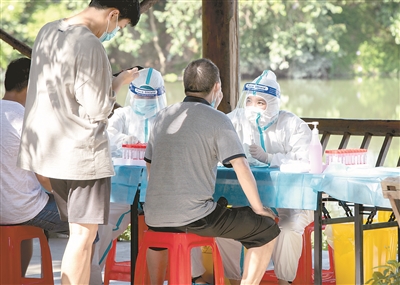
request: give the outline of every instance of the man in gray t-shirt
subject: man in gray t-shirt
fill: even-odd
[[[209,59],[200,59],[190,63],[186,68],[184,74],[184,84],[186,97],[183,102],[172,105],[159,112],[154,124],[147,147],[145,157],[149,174],[149,178],[144,209],[146,222],[150,229],[156,231],[189,232],[204,236],[231,238],[240,241],[248,250],[244,263],[243,284],[259,284],[270,259],[275,240],[280,231],[268,209],[264,208],[260,200],[255,180],[245,157],[242,145],[229,118],[220,111],[215,110],[222,98],[221,86],[218,68]],[[226,167],[233,167],[251,207],[235,208],[229,209],[214,202],[213,198],[218,162],[222,162]],[[151,262],[166,263],[166,251],[148,253]]]

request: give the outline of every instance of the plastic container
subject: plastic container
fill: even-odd
[[[397,244],[397,227],[391,227],[364,231],[363,236],[364,272],[364,280],[365,282],[372,278],[373,271],[378,271],[383,272],[384,269],[373,268],[380,265],[385,265],[388,260],[396,260]],[[332,226],[335,270],[336,284],[355,284],[355,262],[354,223],[345,223],[343,224],[333,224]]]
[[[339,150],[326,150],[325,153],[326,164],[328,165],[334,163],[339,163],[347,165],[354,165],[367,164],[367,149],[341,149]]]
[[[319,139],[319,131],[317,128],[318,122],[311,122],[307,124],[311,124],[315,125],[312,131],[312,138],[309,147],[309,153],[310,169],[310,173],[319,174],[317,173],[322,173],[322,146]]]
[[[144,158],[145,151],[147,146],[147,143],[138,143],[136,144],[123,144],[122,147],[122,157],[123,159],[136,160],[143,160]]]

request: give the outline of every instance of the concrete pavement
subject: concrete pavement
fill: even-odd
[[[54,281],[54,285],[60,285],[61,260],[68,240],[67,238],[50,238],[49,242],[52,258]],[[40,267],[41,263],[40,256],[40,248],[39,244],[38,239],[34,239],[34,249],[32,259],[27,271],[27,277],[32,277],[36,278],[40,276]],[[130,260],[130,242],[120,241],[117,246],[116,261],[123,261]],[[329,268],[329,263],[327,251],[323,251],[323,269]],[[125,285],[130,284],[129,282],[111,281],[110,284],[115,285]],[[97,283],[92,285],[98,285]]]
[[[50,238],[49,242],[52,258],[53,267],[54,283],[55,285],[59,285],[61,284],[60,280],[61,264],[62,257],[68,240],[67,238]],[[40,276],[40,267],[41,263],[40,256],[40,247],[38,239],[34,239],[34,249],[32,258],[29,266],[27,272],[27,277],[36,277],[36,278]],[[117,261],[123,261],[130,260],[130,242],[118,242],[116,258]],[[117,285],[125,285],[130,284],[129,282],[111,281],[110,284]]]

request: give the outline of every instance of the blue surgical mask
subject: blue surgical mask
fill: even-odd
[[[157,100],[149,99],[133,99],[135,100],[133,104],[132,109],[135,113],[146,118],[150,118],[154,116],[157,112]]]
[[[215,108],[215,106],[216,100],[214,100],[210,103],[211,107]]]
[[[109,33],[108,34],[108,29],[110,21],[108,19],[108,22],[106,30],[100,38],[99,37],[100,42],[103,42],[111,40],[116,34],[120,28],[118,25],[118,14],[117,16],[117,20],[115,29]]]

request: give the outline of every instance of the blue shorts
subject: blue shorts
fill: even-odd
[[[21,224],[22,225],[26,225],[35,226],[52,233],[60,233],[68,235],[69,233],[69,222],[61,221],[57,206],[55,200],[54,196],[51,194],[47,194],[49,195],[49,199],[47,203],[43,209],[33,218]]]

